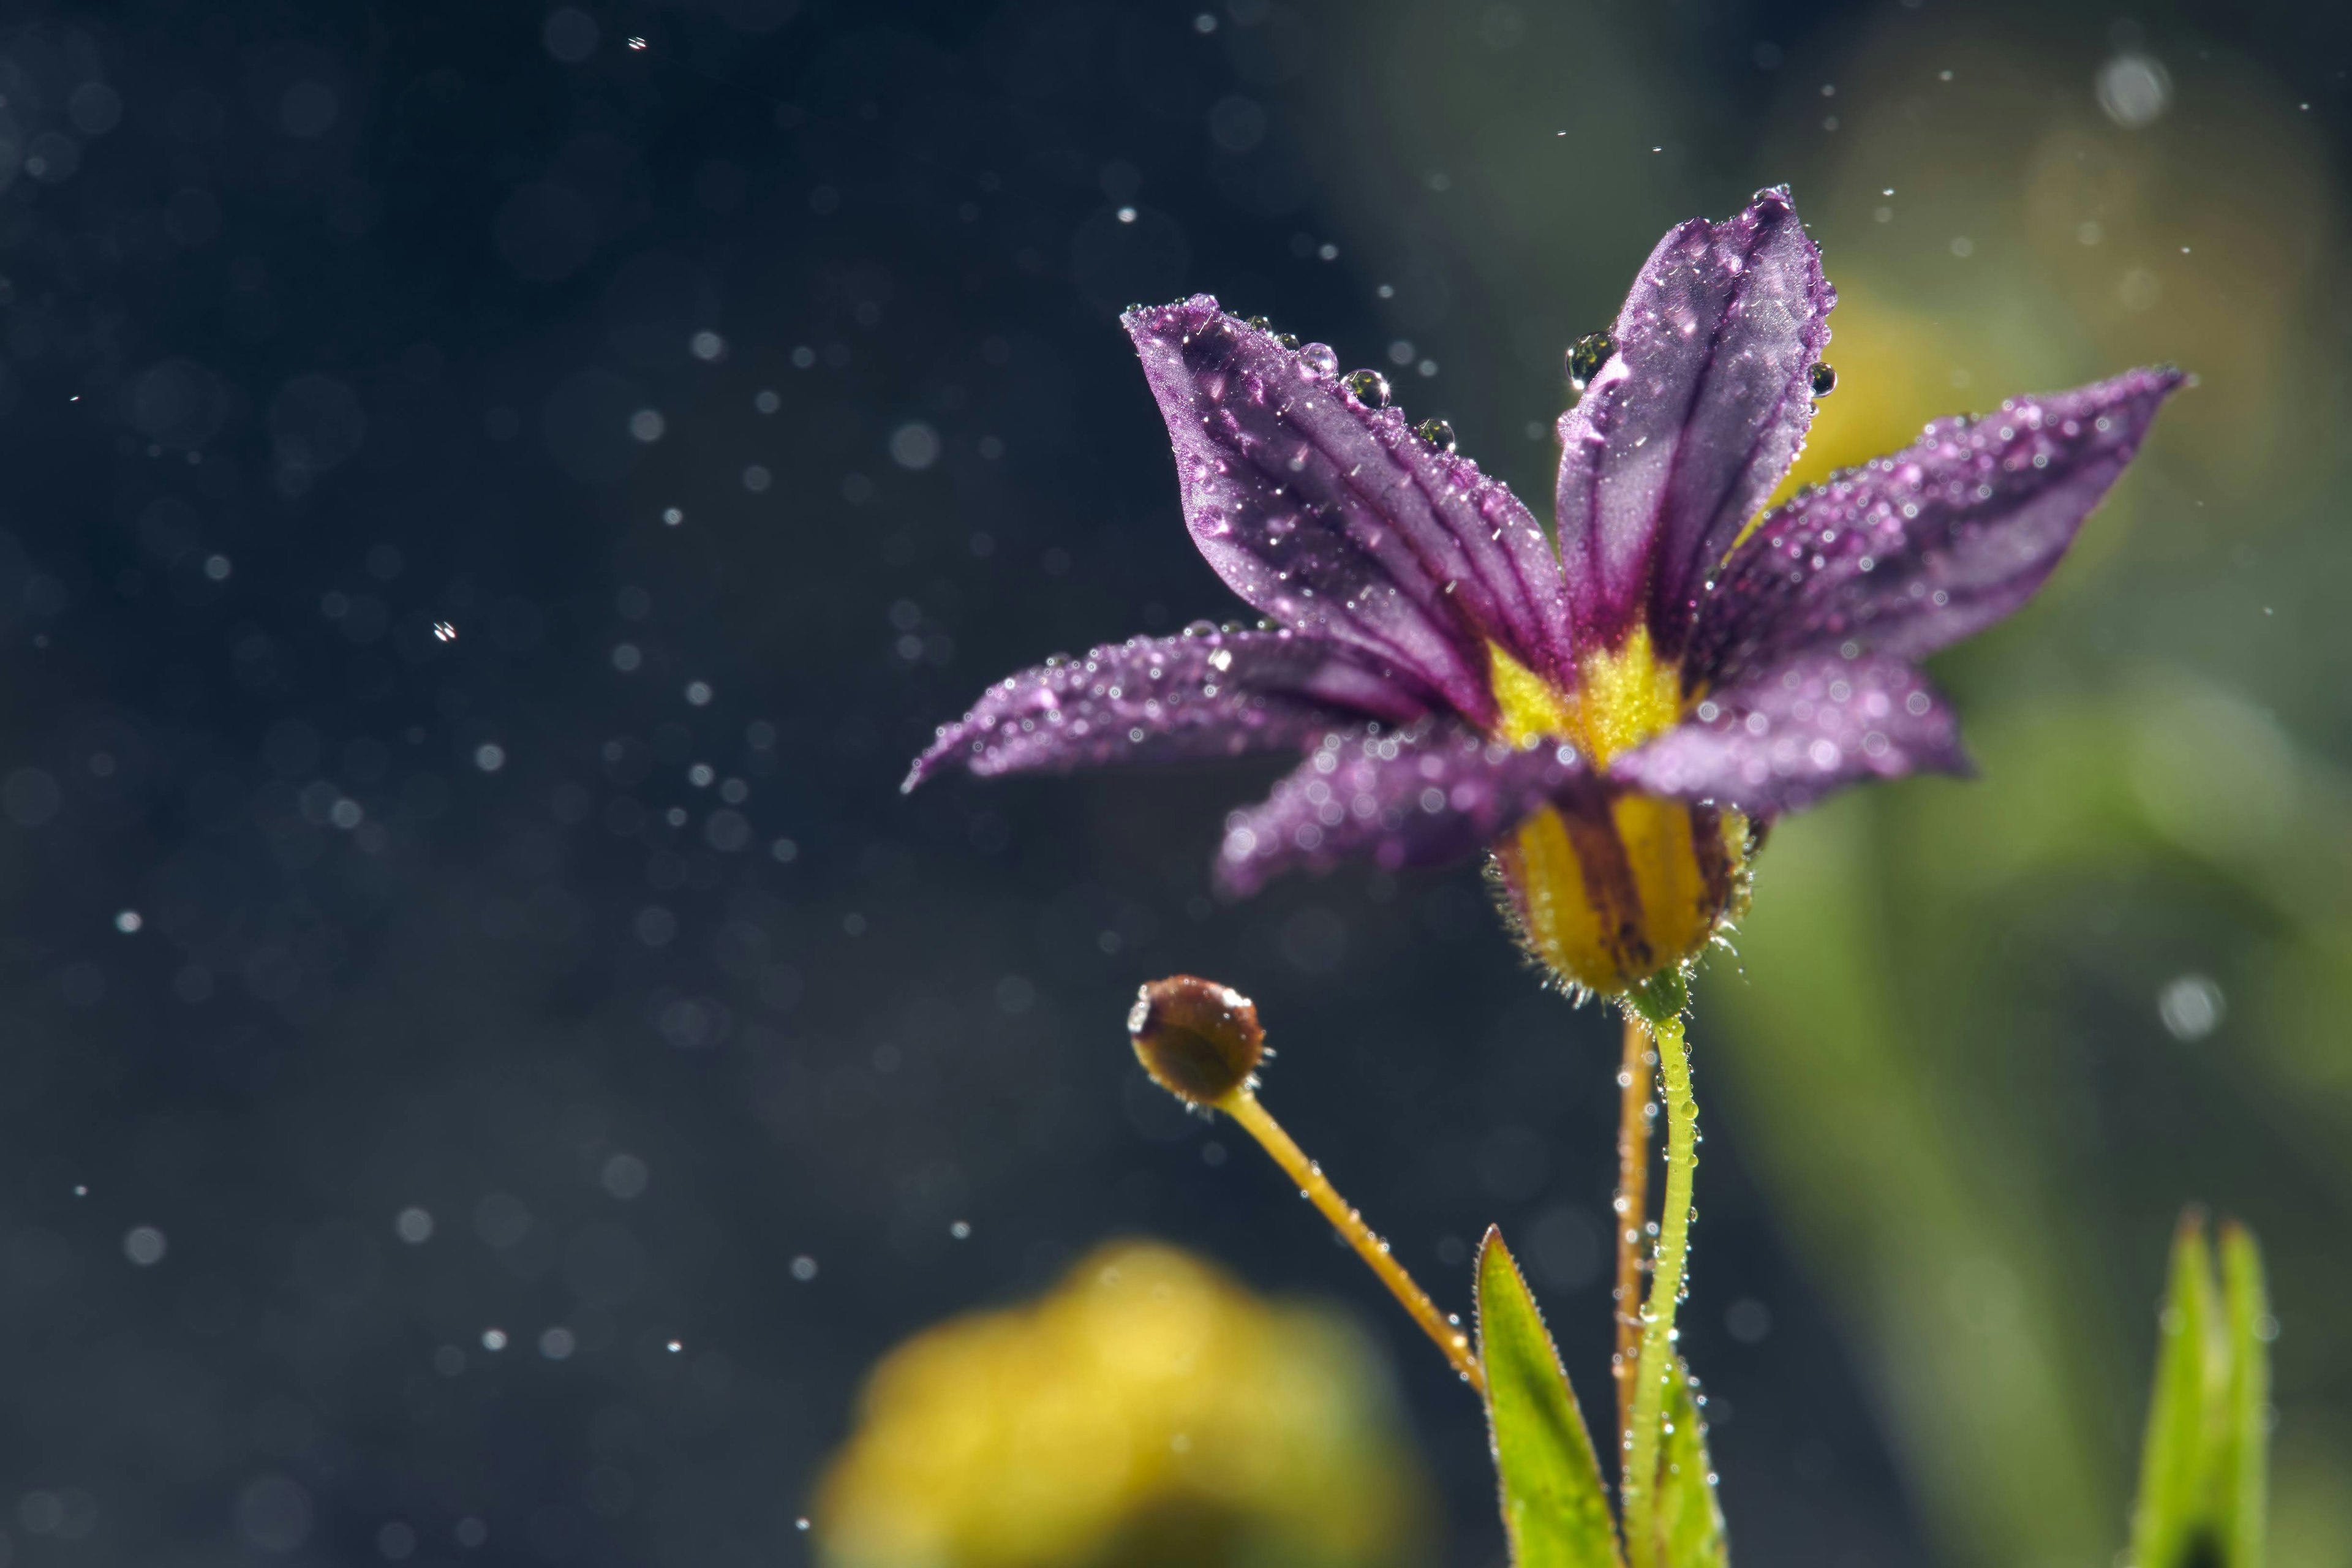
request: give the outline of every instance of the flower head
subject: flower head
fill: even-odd
[[[1294,749],[1305,759],[1260,805],[1232,814],[1217,866],[1223,885],[1245,894],[1279,871],[1361,857],[1392,868],[1490,851],[1526,943],[1564,982],[1615,994],[1692,958],[1736,909],[1760,826],[1850,784],[1925,770],[1965,772],[1955,718],[1915,661],[2008,615],[2036,592],[2135,451],[2179,372],[2158,368],[1929,426],[1919,440],[1757,515],[1800,451],[1821,391],[1833,293],[1784,189],[1770,189],[1731,220],[1679,225],[1651,254],[1611,332],[1577,345],[1579,402],[1560,417],[1556,540],[1506,487],[1453,452],[1450,430],[1411,425],[1374,374],[1339,376],[1332,350],[1289,342],[1201,297],[1124,317],[1170,430],[1188,526],[1204,558],[1271,628],[1132,640],[1008,677],[916,762],[908,788],[950,764],[982,774]]]

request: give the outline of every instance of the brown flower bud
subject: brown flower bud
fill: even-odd
[[[1180,974],[1144,984],[1129,1015],[1129,1026],[1137,1058],[1158,1084],[1190,1104],[1211,1107],[1248,1084],[1265,1051],[1264,1036],[1253,1002],[1234,990],[1219,983]]]

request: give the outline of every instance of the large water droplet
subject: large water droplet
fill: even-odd
[[[1347,391],[1360,403],[1370,407],[1384,407],[1390,403],[1391,388],[1387,378],[1376,370],[1367,368],[1350,372],[1343,384]]]
[[[1304,345],[1298,352],[1301,364],[1319,375],[1331,375],[1337,373],[1339,362],[1336,351],[1329,345],[1318,342],[1311,342]]]
[[[1433,417],[1422,422],[1417,427],[1417,432],[1423,440],[1449,454],[1454,452],[1456,446],[1455,431],[1447,420]]]
[[[1824,362],[1813,363],[1810,372],[1810,384],[1811,396],[1816,399],[1826,396],[1836,387],[1836,374],[1832,366]]]
[[[1619,345],[1612,334],[1606,331],[1591,333],[1579,340],[1570,349],[1567,357],[1568,378],[1573,389],[1580,395],[1607,363],[1618,351]]]

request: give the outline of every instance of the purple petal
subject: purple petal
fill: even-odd
[[[1664,735],[1611,761],[1609,777],[1656,795],[1729,805],[1758,817],[1797,810],[1849,784],[1925,770],[1966,773],[1969,767],[1958,742],[1956,718],[1922,672],[1899,658],[1880,655],[1847,658],[1833,653],[1804,655],[1699,701],[1692,717]]]
[[[1486,640],[1497,641],[1528,667],[1562,679],[1571,673],[1558,563],[1538,524],[1505,486],[1420,437],[1399,410],[1366,407],[1333,375],[1328,353],[1304,356],[1199,296],[1179,304],[1130,311],[1125,320],[1171,433],[1187,521],[1202,555],[1237,594],[1261,611],[1298,630],[1344,642],[1421,682],[1481,726],[1494,719]]]
[[[1672,658],[1683,646],[1697,586],[1768,498],[1800,449],[1811,419],[1811,373],[1828,342],[1827,316],[1836,299],[1784,189],[1760,192],[1745,213],[1720,225],[1695,219],[1668,233],[1643,268],[1613,329],[1619,350],[1559,422],[1559,531],[1564,572],[1580,647],[1615,647],[1645,615],[1659,654]]]
[[[1580,759],[1567,746],[1509,749],[1451,720],[1401,733],[1366,730],[1332,734],[1259,805],[1231,814],[1217,868],[1221,885],[1233,893],[1252,893],[1274,874],[1301,866],[1323,869],[1345,858],[1362,858],[1386,868],[1445,862],[1472,855],[1559,794],[1589,779]]]
[[[1427,708],[1409,689],[1371,670],[1331,645],[1286,631],[1208,633],[1103,646],[1079,659],[1056,661],[1017,673],[994,685],[962,720],[941,727],[934,742],[915,763],[903,787],[909,791],[947,765],[960,763],[976,775],[1222,756],[1305,744],[1335,727],[1360,725],[1367,717],[1402,723],[1423,716]]]
[[[1846,644],[1915,658],[1968,636],[2017,609],[2048,577],[2088,515],[2134,456],[2159,405],[2184,378],[2169,367],[2136,371],[2109,381],[2048,396],[2014,399],[1989,417],[1937,421],[1914,446],[1808,490],[1769,516],[1727,563],[1700,612],[1688,666],[1701,680],[1729,680],[1801,650]]]

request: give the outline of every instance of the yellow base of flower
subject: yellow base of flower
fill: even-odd
[[[1566,984],[1613,995],[1695,957],[1744,902],[1748,876],[1748,823],[1738,813],[1625,794],[1591,814],[1546,807],[1495,847],[1496,868],[1520,938],[1529,952]]]
[[[1745,897],[1750,827],[1741,814],[1628,793],[1577,808],[1547,807],[1495,847],[1496,868],[1523,942],[1564,984],[1614,994],[1696,956]],[[1518,746],[1538,740],[1565,740],[1577,746],[1595,769],[1681,721],[1685,700],[1680,670],[1654,658],[1645,626],[1638,627],[1622,648],[1587,655],[1575,692],[1562,692],[1490,644],[1500,737]]]

